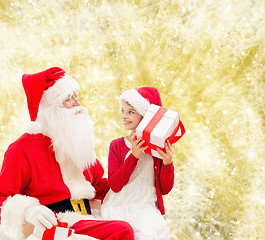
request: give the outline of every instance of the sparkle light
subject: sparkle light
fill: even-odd
[[[94,123],[95,137],[95,152],[107,171],[108,146],[112,139],[129,134],[123,128],[120,117],[119,95],[125,90],[145,86],[153,86],[159,89],[164,107],[177,111],[186,129],[186,134],[174,147],[175,184],[171,194],[164,196],[166,211],[165,218],[170,228],[170,239],[187,240],[221,239],[234,240],[251,240],[264,238],[265,201],[264,102],[265,51],[264,32],[265,20],[264,16],[265,5],[263,0],[230,0],[213,1],[209,0],[156,0],[133,1],[45,0],[7,0],[0,3],[0,39],[1,49],[0,74],[1,78],[0,113],[0,148],[1,162],[8,145],[24,132],[29,121],[25,98],[21,83],[22,73],[32,73],[54,66],[62,67],[81,84],[80,102],[87,107]]]

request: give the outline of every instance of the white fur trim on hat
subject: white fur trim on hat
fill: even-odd
[[[57,106],[61,106],[65,100],[75,92],[77,92],[81,89],[77,81],[67,74],[65,74],[62,78],[58,79],[53,86],[52,86],[45,91],[44,92],[40,104],[42,104],[45,106],[49,106],[49,105],[53,104]],[[41,132],[41,128],[38,122],[36,121],[32,121],[28,124],[27,129],[27,133],[32,134],[42,133]]]
[[[77,81],[67,74],[65,74],[62,78],[58,79],[53,86],[52,86],[45,91],[44,92],[41,100],[41,104],[43,104],[47,106],[51,104],[58,104],[58,106],[62,105],[62,104],[67,98],[73,94],[73,92],[77,92],[81,89]]]
[[[38,199],[18,194],[17,194],[12,197],[11,196],[7,198],[2,207],[1,214],[1,223],[3,230],[6,235],[12,239],[20,240],[24,240],[25,238],[23,231],[23,225],[25,222],[25,213],[28,208],[32,206],[35,206],[40,205]]]
[[[122,93],[120,97],[120,105],[122,100],[123,100],[132,106],[139,114],[143,116],[146,114],[147,110],[150,105],[149,101],[142,96],[137,90],[134,89],[128,90]]]

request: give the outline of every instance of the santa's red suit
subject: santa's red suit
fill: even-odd
[[[68,224],[74,230],[76,234],[81,234],[93,237],[97,239],[134,239],[132,228],[128,223],[120,221],[105,221],[97,220],[91,214],[83,215],[74,211],[71,206],[67,209],[71,199],[88,199],[89,201],[95,199],[102,200],[109,189],[107,179],[103,178],[104,171],[99,161],[95,160],[92,164],[88,164],[81,175],[73,175],[77,172],[75,170],[71,176],[71,169],[63,172],[63,168],[72,168],[71,164],[57,161],[53,145],[54,143],[51,138],[41,133],[25,133],[18,139],[9,146],[5,154],[0,175],[0,199],[1,213],[0,217],[1,225],[5,233],[10,239],[19,240],[25,239],[24,230],[25,218],[25,214],[28,209],[33,206],[44,205],[57,212],[60,219]],[[34,76],[34,81],[38,81],[42,77],[47,84],[48,74],[64,70],[57,68],[51,68]],[[35,120],[38,110],[29,107],[31,119]],[[60,212],[60,203],[63,203],[66,211]],[[53,77],[53,82],[61,78],[61,74],[59,77]],[[39,97],[38,98],[42,97],[43,91]],[[68,164],[68,166],[63,165]]]

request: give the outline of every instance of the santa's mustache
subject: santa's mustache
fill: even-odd
[[[80,106],[75,106],[69,109],[65,109],[70,112],[71,112],[72,116],[73,115],[83,114],[86,113],[86,109],[84,107]]]

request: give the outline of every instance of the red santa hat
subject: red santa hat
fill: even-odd
[[[122,100],[123,100],[132,106],[139,114],[143,116],[146,114],[148,107],[152,104],[159,105],[157,106],[162,106],[162,104],[159,92],[156,88],[152,87],[142,87],[136,89],[128,90],[122,93],[120,97],[120,104]]]
[[[78,92],[80,88],[79,84],[72,78],[67,74],[66,74],[64,70],[58,67],[53,67],[39,73],[31,74],[24,74],[22,77],[22,82],[25,92],[27,99],[27,103],[31,121],[35,121],[37,119],[39,107],[40,103],[42,102],[47,105],[54,103],[58,103],[58,106],[63,103],[63,101],[67,99],[73,92]]]

